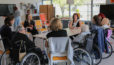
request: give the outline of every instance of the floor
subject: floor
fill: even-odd
[[[98,65],[114,65],[114,54],[113,52],[112,56],[106,59],[103,59],[101,63]],[[112,45],[114,50],[114,39],[111,39]]]
[[[106,59],[103,59],[99,65],[114,65],[114,54],[113,52],[112,56]],[[43,40],[42,39],[38,39],[38,37],[35,41],[37,46],[41,48],[43,51],[44,46],[43,48]],[[111,39],[111,42],[114,50],[114,39]],[[64,64],[59,64],[62,65]]]

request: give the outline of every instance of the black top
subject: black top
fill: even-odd
[[[25,47],[26,49],[27,54],[31,49],[35,48],[35,44],[30,40],[29,39],[25,34],[17,33],[18,32],[13,32],[12,41],[11,39],[12,45],[11,54],[10,52],[11,56],[10,54],[12,60],[16,61],[14,62],[19,62],[19,50],[21,52],[25,52]],[[21,40],[25,42],[26,43],[24,43],[21,45]],[[32,51],[34,51],[33,49]],[[23,46],[22,47],[22,45],[23,45]],[[21,50],[20,48],[21,47]]]
[[[80,22],[79,20],[77,24],[75,27],[80,27],[79,21]],[[72,24],[73,26],[74,22],[74,20]]]
[[[31,19],[30,24],[27,20],[24,22],[24,26],[25,28],[31,26],[29,25],[33,25],[33,29],[31,30],[32,29],[27,29],[28,32],[31,32],[32,35],[38,34],[38,32],[35,26],[35,22],[32,20]]]
[[[35,27],[35,23],[32,19],[30,22],[30,24],[27,20],[24,22],[24,26],[25,28],[31,26],[29,25],[33,25],[33,27]]]
[[[20,43],[18,47],[18,44],[14,43],[21,40],[25,41],[26,48],[27,50],[35,47],[35,44],[24,34],[19,33],[15,32],[13,33],[14,35],[12,37],[13,48],[19,49]]]
[[[67,37],[67,33],[66,30],[61,30],[57,31],[53,31],[47,34],[47,38],[54,37]]]
[[[10,41],[12,37],[12,33],[11,28],[7,25],[3,25],[0,30],[1,36],[3,40],[3,42],[5,49],[9,49],[11,46],[11,45]]]

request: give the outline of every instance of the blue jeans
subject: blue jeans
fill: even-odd
[[[21,21],[21,17],[19,16],[17,17],[15,17],[14,28],[14,29],[18,26],[19,26]]]

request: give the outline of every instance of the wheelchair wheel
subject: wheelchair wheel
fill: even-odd
[[[30,53],[25,56],[20,64],[21,65],[40,65],[40,60],[38,56],[39,55],[37,55],[34,53]]]
[[[113,49],[111,44],[108,42],[107,43],[109,52],[106,52],[102,53],[102,59],[104,59],[109,58],[112,54]]]
[[[73,58],[75,65],[93,65],[93,62],[91,57],[89,53],[85,50],[81,48],[75,48],[74,50],[74,54]]]
[[[97,45],[94,45],[92,51],[91,55],[93,62],[94,65],[98,65],[101,61],[102,59],[102,55],[100,51],[100,50]]]

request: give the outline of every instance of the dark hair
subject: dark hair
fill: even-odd
[[[26,14],[26,19],[28,22],[28,18],[29,14]]]
[[[27,10],[27,14],[30,14],[30,10]]]
[[[10,21],[11,21],[15,18],[14,17],[13,15],[9,15],[11,16],[7,16],[4,21],[4,24],[10,26],[12,25]]]
[[[14,9],[15,12],[18,8],[16,6],[12,9]]]
[[[73,16],[73,23],[74,21],[74,17],[76,14],[78,20],[79,18],[79,17],[78,13],[74,13]]]
[[[99,15],[95,15],[93,18],[95,22],[96,25],[100,26],[100,20],[98,16]]]

